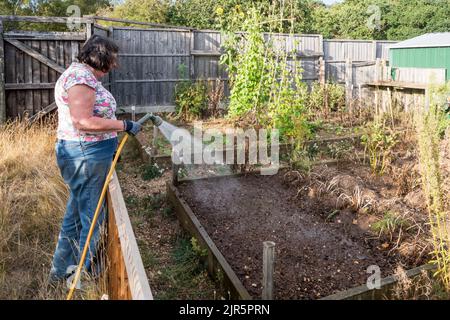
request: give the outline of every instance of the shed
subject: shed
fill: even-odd
[[[416,68],[439,69],[445,69],[445,80],[450,81],[450,32],[446,32],[444,33],[428,33],[390,46],[389,53],[393,79],[396,80],[396,70],[399,68]]]

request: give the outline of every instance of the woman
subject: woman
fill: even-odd
[[[115,114],[116,108],[116,101],[110,92],[104,88],[99,80],[110,71],[117,66],[118,46],[112,41],[94,34],[85,44],[78,56],[78,62],[73,62],[70,66],[60,77],[55,86],[55,101],[58,107],[58,124],[56,150],[57,163],[65,183],[69,186],[70,194],[50,272],[50,281],[57,281],[69,277],[78,264],[84,247],[98,201],[117,146],[117,131],[125,131],[135,135],[142,128],[137,122],[116,120]],[[87,257],[84,266],[86,271],[91,272],[96,246],[99,239],[99,228],[105,216],[105,208],[103,207],[90,243]]]

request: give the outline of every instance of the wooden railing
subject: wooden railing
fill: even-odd
[[[107,202],[109,215],[108,224],[108,246],[107,250],[108,272],[108,284],[109,298],[113,300],[152,300],[153,296],[148,281],[134,234],[116,173],[114,173],[108,189]]]

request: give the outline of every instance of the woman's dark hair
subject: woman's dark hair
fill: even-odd
[[[115,66],[116,60],[116,54],[118,53],[119,47],[112,41],[108,39],[98,35],[93,35],[83,46],[78,56],[78,62],[87,64],[97,70],[104,72],[108,72]]]

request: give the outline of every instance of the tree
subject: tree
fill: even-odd
[[[403,40],[426,33],[433,32],[441,32],[450,30],[450,0],[346,0],[342,2],[328,7],[318,3],[312,12],[313,18],[313,32],[323,34],[325,38],[381,39],[396,40]]]
[[[121,4],[114,6],[114,8],[104,9],[99,12],[99,15],[116,18],[126,19],[139,21],[144,22],[165,23],[167,19],[167,14],[169,6],[169,0],[127,0]]]
[[[67,16],[67,8],[71,5],[76,5],[80,7],[81,13],[82,15],[95,14],[99,9],[107,7],[111,5],[110,0],[2,0],[0,3],[0,13],[3,15],[25,15],[48,16]]]
[[[245,19],[245,15],[253,8],[257,8],[264,20],[271,19],[283,19],[294,18],[295,22],[294,27],[296,32],[309,32],[311,28],[312,9],[315,2],[312,0],[274,0],[270,1],[264,0],[178,0],[173,2],[168,11],[168,22],[171,24],[187,26],[203,29],[223,28],[227,29],[231,28],[240,29]],[[286,32],[291,30],[291,23],[288,21],[281,22],[277,31]],[[262,30],[267,31],[269,25],[264,25]],[[237,20],[236,16],[241,16]]]
[[[5,15],[20,15],[43,16],[56,16],[63,17],[72,15],[72,13],[67,13],[68,6],[77,5],[80,9],[80,14],[83,15],[96,14],[96,12],[102,8],[110,6],[110,0],[1,0],[0,5],[0,14]],[[62,24],[23,23],[8,23],[5,25],[5,29],[42,30],[67,31],[67,27]]]

